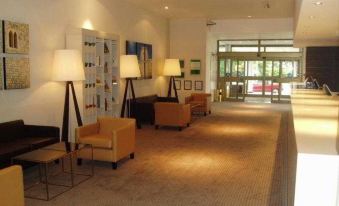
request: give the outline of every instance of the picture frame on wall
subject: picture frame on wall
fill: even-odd
[[[201,60],[199,59],[191,59],[190,63],[190,67],[191,71],[190,70],[191,75],[200,75],[201,67]]]
[[[182,69],[186,68],[185,67],[185,60],[184,59],[180,59],[179,62],[181,70]]]
[[[152,73],[153,75],[152,66],[153,53],[152,46],[153,45],[149,44],[131,41],[126,41],[126,54],[129,55],[136,55],[138,58],[141,76],[141,77],[137,79],[152,79]]]
[[[2,21],[2,26],[3,30],[2,32],[4,43],[3,41],[4,49],[3,47],[4,53],[13,54],[28,54],[29,52],[29,25],[27,24],[8,21],[4,20],[6,21]]]
[[[181,90],[181,80],[175,80],[175,85],[177,90]]]
[[[175,78],[185,78],[185,72],[183,71],[181,71],[181,75]]]
[[[3,66],[4,58],[0,58],[0,90],[3,90]]]
[[[192,90],[192,81],[190,80],[184,80],[184,90]]]
[[[4,66],[4,87],[6,90],[13,89],[25,89],[30,87],[30,71],[29,58],[23,57],[6,57],[4,61],[3,68]]]
[[[195,90],[200,91],[204,90],[203,89],[203,81],[195,81],[194,86]]]

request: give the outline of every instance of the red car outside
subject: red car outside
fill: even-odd
[[[278,92],[279,90],[279,85],[277,84],[278,85],[273,85],[273,87],[270,83],[269,85],[265,85],[265,92]],[[252,88],[252,92],[262,92],[263,88],[263,85],[261,84],[254,84]]]

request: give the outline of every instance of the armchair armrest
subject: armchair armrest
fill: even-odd
[[[75,129],[75,138],[76,142],[78,142],[78,138],[86,136],[93,135],[98,133],[99,124],[97,123],[92,123],[94,124],[89,124]]]
[[[59,138],[60,136],[60,129],[57,127],[51,126],[47,126],[29,125],[24,125],[25,138],[26,137],[54,137]]]
[[[114,130],[113,133],[113,150],[117,159],[119,159],[129,154],[134,152],[135,144],[135,137],[136,123],[135,119],[129,119],[130,121],[125,125],[121,127]]]
[[[184,124],[185,122],[186,124],[191,122],[191,108],[189,104],[186,104],[182,106],[182,110],[183,110],[181,114],[182,114],[181,120],[182,118]]]
[[[1,205],[13,205],[24,206],[24,196],[23,179],[23,175],[21,166],[16,165],[0,170],[0,195]]]

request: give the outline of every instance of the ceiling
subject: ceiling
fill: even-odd
[[[305,46],[311,45],[314,46],[325,46],[329,45],[330,46],[339,45],[339,0],[297,0],[297,13],[295,17],[296,21],[295,30],[295,34],[294,36],[296,45]],[[315,2],[320,1],[321,5],[316,6]]]
[[[230,19],[249,18],[248,15],[252,18],[281,18],[292,17],[294,14],[294,0],[124,0],[137,6],[154,12],[172,19],[181,18],[196,18],[219,19]],[[165,10],[164,6],[168,6],[169,10]],[[266,8],[268,4],[270,8]]]

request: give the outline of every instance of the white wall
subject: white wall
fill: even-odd
[[[94,29],[111,33],[119,34],[121,39],[121,53],[125,53],[125,39],[134,40],[153,44],[154,62],[154,76],[152,80],[135,81],[135,88],[137,96],[158,93],[164,94],[167,85],[164,77],[157,77],[158,69],[160,69],[161,61],[167,57],[168,45],[168,20],[162,17],[132,6],[120,0],[4,0],[0,0],[0,19],[26,23],[30,25],[30,46],[31,88],[22,90],[14,90],[0,91],[0,122],[18,119],[23,119],[30,124],[36,124],[53,125],[61,127],[64,96],[64,85],[60,83],[51,82],[51,68],[54,49],[65,49],[65,32],[67,27],[72,26],[80,28],[86,20],[90,21]]]
[[[200,81],[204,81],[204,88],[206,88],[206,45],[207,33],[206,20],[202,19],[182,19],[178,20],[170,20],[170,57],[173,58],[185,59],[185,80],[192,80],[192,90],[188,91],[184,89],[184,79],[176,78],[177,80],[181,80],[181,90],[178,91],[179,98],[181,102],[184,101],[184,97],[188,95],[193,92],[202,92],[200,91],[194,91],[194,81],[198,80]],[[190,59],[201,59],[201,75],[190,75]]]

